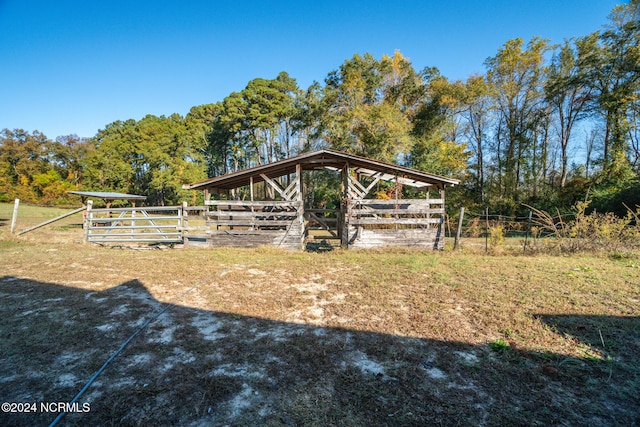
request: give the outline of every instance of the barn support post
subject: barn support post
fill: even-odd
[[[304,244],[306,232],[305,227],[305,219],[304,221],[305,214],[302,179],[302,166],[299,162],[296,165],[296,177],[295,184],[297,193],[295,199],[299,203],[298,212],[298,221],[301,228],[300,235],[301,235],[300,246],[301,250],[304,250]]]
[[[444,186],[445,185],[441,186],[439,194],[442,201],[442,203],[441,207],[442,211],[440,223],[440,230],[441,241],[438,242],[438,248],[444,251],[445,232],[444,228],[445,224],[444,222],[446,213],[445,196],[445,191]]]
[[[396,172],[394,182],[394,190],[395,204],[394,209],[397,210],[399,205],[398,204],[399,193],[398,180],[398,175]],[[398,213],[396,213],[394,218],[398,219],[399,217]],[[398,230],[398,225],[396,222],[395,227],[395,229]]]
[[[14,206],[11,224],[10,229],[10,234],[14,234],[16,226],[17,221],[18,211],[20,201],[17,197],[14,201]]]
[[[427,228],[431,228],[430,222],[431,214],[430,194],[430,190],[428,186],[426,188],[426,199],[427,205],[426,216],[426,220]]]
[[[249,182],[250,194],[250,201],[253,202],[254,200],[254,180],[253,176],[250,176]],[[250,210],[252,214],[253,215],[255,211],[255,208],[252,203]],[[256,228],[252,223],[251,228],[252,230]]]
[[[351,198],[349,194],[349,188],[350,166],[348,160],[341,172],[342,173],[343,189],[343,194],[340,212],[341,218],[342,218],[340,235],[341,239],[341,246],[348,249],[349,235],[349,222]]]

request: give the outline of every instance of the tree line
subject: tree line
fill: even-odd
[[[488,207],[494,212],[512,216],[526,204],[543,209],[566,211],[579,200],[592,199],[594,209],[624,213],[622,202],[640,205],[640,140],[638,130],[640,111],[640,0],[614,7],[602,30],[555,45],[541,38],[509,40],[484,62],[486,72],[453,82],[432,66],[419,71],[399,52],[377,58],[369,54],[356,54],[327,75],[323,83],[315,82],[306,89],[299,87],[296,80],[283,71],[273,79],[255,78],[242,91],[232,93],[220,102],[192,107],[187,115],[153,116],[110,123],[91,138],[64,136],[51,140],[39,132],[3,129],[0,138],[0,202],[17,198],[36,203],[69,203],[68,190],[116,191],[147,195],[150,204],[197,203],[201,195],[182,189],[182,184],[293,156],[305,151],[328,148],[462,179],[462,184],[453,191],[453,205]],[[313,185],[319,199],[336,196],[323,191],[321,182]]]

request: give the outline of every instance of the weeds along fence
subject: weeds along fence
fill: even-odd
[[[492,214],[488,211],[465,214],[462,207],[458,220],[458,226],[455,232],[454,248],[457,248],[461,238],[475,238],[473,245],[485,244],[485,251],[502,246],[522,246],[523,251],[530,249],[545,249],[566,252],[591,251],[621,252],[640,249],[640,207],[635,211],[630,210],[626,216],[621,218],[610,212],[602,213],[594,211],[587,213],[589,202],[578,202],[574,208],[574,213],[555,216],[532,207],[527,216],[516,217]],[[451,221],[447,221],[449,236],[453,235],[450,226]]]
[[[457,248],[461,240],[467,238],[473,238],[476,245],[483,244],[486,250],[506,245],[513,246],[521,245],[525,252],[532,244],[534,239],[553,237],[554,233],[540,225],[540,219],[538,213],[530,210],[526,216],[512,216],[490,213],[488,209],[480,212],[466,211],[463,207],[454,222],[448,217],[446,223],[446,233],[447,237],[455,238],[454,246]],[[554,223],[559,224],[570,222],[576,218],[576,214],[566,214],[550,218]]]

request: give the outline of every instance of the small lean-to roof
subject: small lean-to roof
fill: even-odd
[[[324,169],[340,170],[347,164],[357,173],[372,176],[377,174],[382,179],[391,181],[396,179],[403,184],[418,187],[423,187],[433,185],[439,187],[452,186],[459,184],[459,180],[444,177],[419,171],[414,169],[353,155],[333,150],[320,150],[302,154],[275,162],[257,166],[212,178],[196,183],[183,185],[183,188],[199,190],[210,189],[220,189],[227,190],[248,185],[253,177],[253,183],[265,180],[260,175],[265,175],[271,179],[290,174],[294,174],[296,170],[296,165],[300,164],[303,170]]]
[[[123,193],[111,192],[105,192],[83,191],[69,191],[66,193],[71,194],[78,195],[84,198],[92,197],[101,199],[106,200],[146,200],[146,196],[139,195],[135,195]]]

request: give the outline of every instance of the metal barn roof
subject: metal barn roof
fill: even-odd
[[[69,191],[66,193],[71,194],[78,195],[84,198],[92,197],[101,199],[106,200],[146,200],[147,196],[138,195],[134,195],[125,193],[111,192],[80,191]]]
[[[300,164],[303,170],[327,169],[336,170],[342,169],[348,164],[353,171],[360,174],[371,176],[377,174],[384,180],[392,181],[396,179],[402,184],[417,187],[424,187],[432,185],[438,187],[452,186],[459,184],[459,180],[440,176],[397,165],[366,158],[332,150],[320,150],[301,154],[297,156],[208,179],[200,182],[183,185],[183,188],[200,190],[209,189],[220,189],[227,190],[249,185],[252,178],[254,183],[265,180],[260,175],[264,175],[271,179],[286,175],[296,173],[296,165]]]

